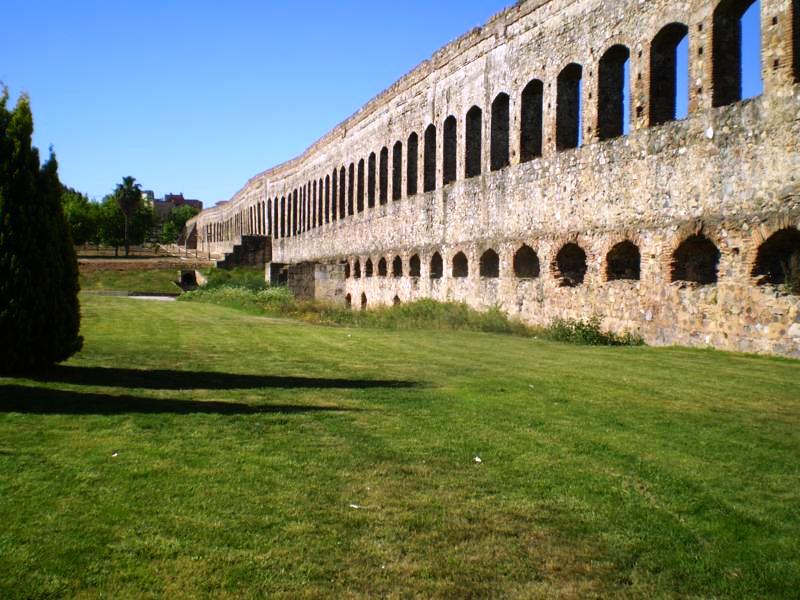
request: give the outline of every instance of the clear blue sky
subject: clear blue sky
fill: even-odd
[[[124,176],[131,175],[159,196],[173,191],[203,200],[207,206],[231,196],[255,173],[293,157],[443,45],[505,8],[512,0],[407,0],[401,3],[309,0],[305,2],[178,0],[3,0],[4,26],[0,35],[0,80],[10,87],[13,102],[22,90],[31,94],[36,128],[35,142],[44,153],[52,143],[58,155],[63,182],[100,199]]]

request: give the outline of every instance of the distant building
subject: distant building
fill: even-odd
[[[202,201],[194,199],[187,199],[182,194],[170,194],[165,195],[164,200],[155,200],[152,202],[153,208],[158,218],[164,218],[173,210],[181,206],[189,206],[199,211],[203,211],[203,205]]]

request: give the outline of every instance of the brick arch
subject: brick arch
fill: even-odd
[[[722,251],[723,244],[719,232],[715,228],[707,227],[702,223],[692,226],[685,226],[679,229],[673,237],[671,247],[662,259],[665,269],[666,279],[672,283],[696,283],[700,285],[713,285],[719,282],[720,265],[724,255]],[[697,252],[702,253],[706,251],[706,246],[703,240],[710,242],[716,249],[716,261],[713,267],[713,275],[710,271],[711,267],[711,248],[707,247],[709,255],[704,258],[698,253],[698,263],[681,264],[681,260],[688,255],[680,255],[691,250],[694,243]]]
[[[571,236],[554,239],[552,243],[549,267],[550,274],[559,287],[580,287],[586,283],[586,277],[589,272],[589,266],[590,254],[587,250],[589,245],[579,236]]]
[[[800,229],[800,215],[788,216],[790,215],[782,215],[768,220],[753,228],[750,235],[751,243],[745,252],[743,257],[745,269],[750,273],[755,266],[758,255],[758,248],[777,232],[789,228],[795,228]]]

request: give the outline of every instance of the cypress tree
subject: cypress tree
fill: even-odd
[[[57,162],[53,154],[41,168],[37,149],[32,146],[33,121],[28,97],[22,96],[13,112],[7,109],[8,93],[5,89],[0,96],[0,372],[11,373],[44,366],[65,360],[82,347],[82,339],[79,335],[78,275],[77,262],[60,198],[61,188],[57,172]]]

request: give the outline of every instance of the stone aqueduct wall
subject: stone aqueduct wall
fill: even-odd
[[[800,0],[760,0],[763,95],[738,102],[736,34],[729,26],[752,1],[528,0],[509,9],[444,48],[292,161],[255,176],[231,200],[197,216],[198,252],[216,255],[230,251],[244,233],[271,235],[274,262],[290,264],[311,263],[347,271],[337,295],[358,307],[427,297],[463,301],[480,308],[496,305],[532,323],[600,315],[611,330],[640,332],[649,343],[698,345],[800,356],[800,298],[755,276],[761,245],[775,233],[799,249],[800,203],[800,49]],[[686,32],[689,46],[689,115],[681,120],[671,120],[670,53],[662,50]],[[627,239],[640,251],[640,277],[614,279],[610,250]],[[631,128],[627,135],[620,134],[620,46],[630,57]],[[569,149],[572,98],[568,91],[575,65],[580,65],[582,146]],[[717,275],[708,279],[701,246],[680,247],[686,238],[712,241],[719,253]],[[435,190],[426,191],[426,128],[436,127]],[[572,272],[558,252],[573,243],[585,252],[585,278]],[[535,252],[539,267],[518,278],[513,259],[523,243]],[[488,248],[499,255],[499,276],[482,276],[479,265]],[[455,181],[444,184],[454,148],[446,138],[455,116]],[[467,277],[453,277],[453,258],[460,252],[469,260]],[[443,277],[431,279],[431,259],[437,252],[443,259]],[[509,131],[503,132],[503,96],[508,95]],[[396,256],[402,260],[402,277],[391,275]],[[509,140],[508,166],[503,165],[503,137]],[[483,275],[495,275],[488,253]],[[379,274],[380,259],[387,260],[387,277]],[[419,273],[409,274],[418,257]]]

